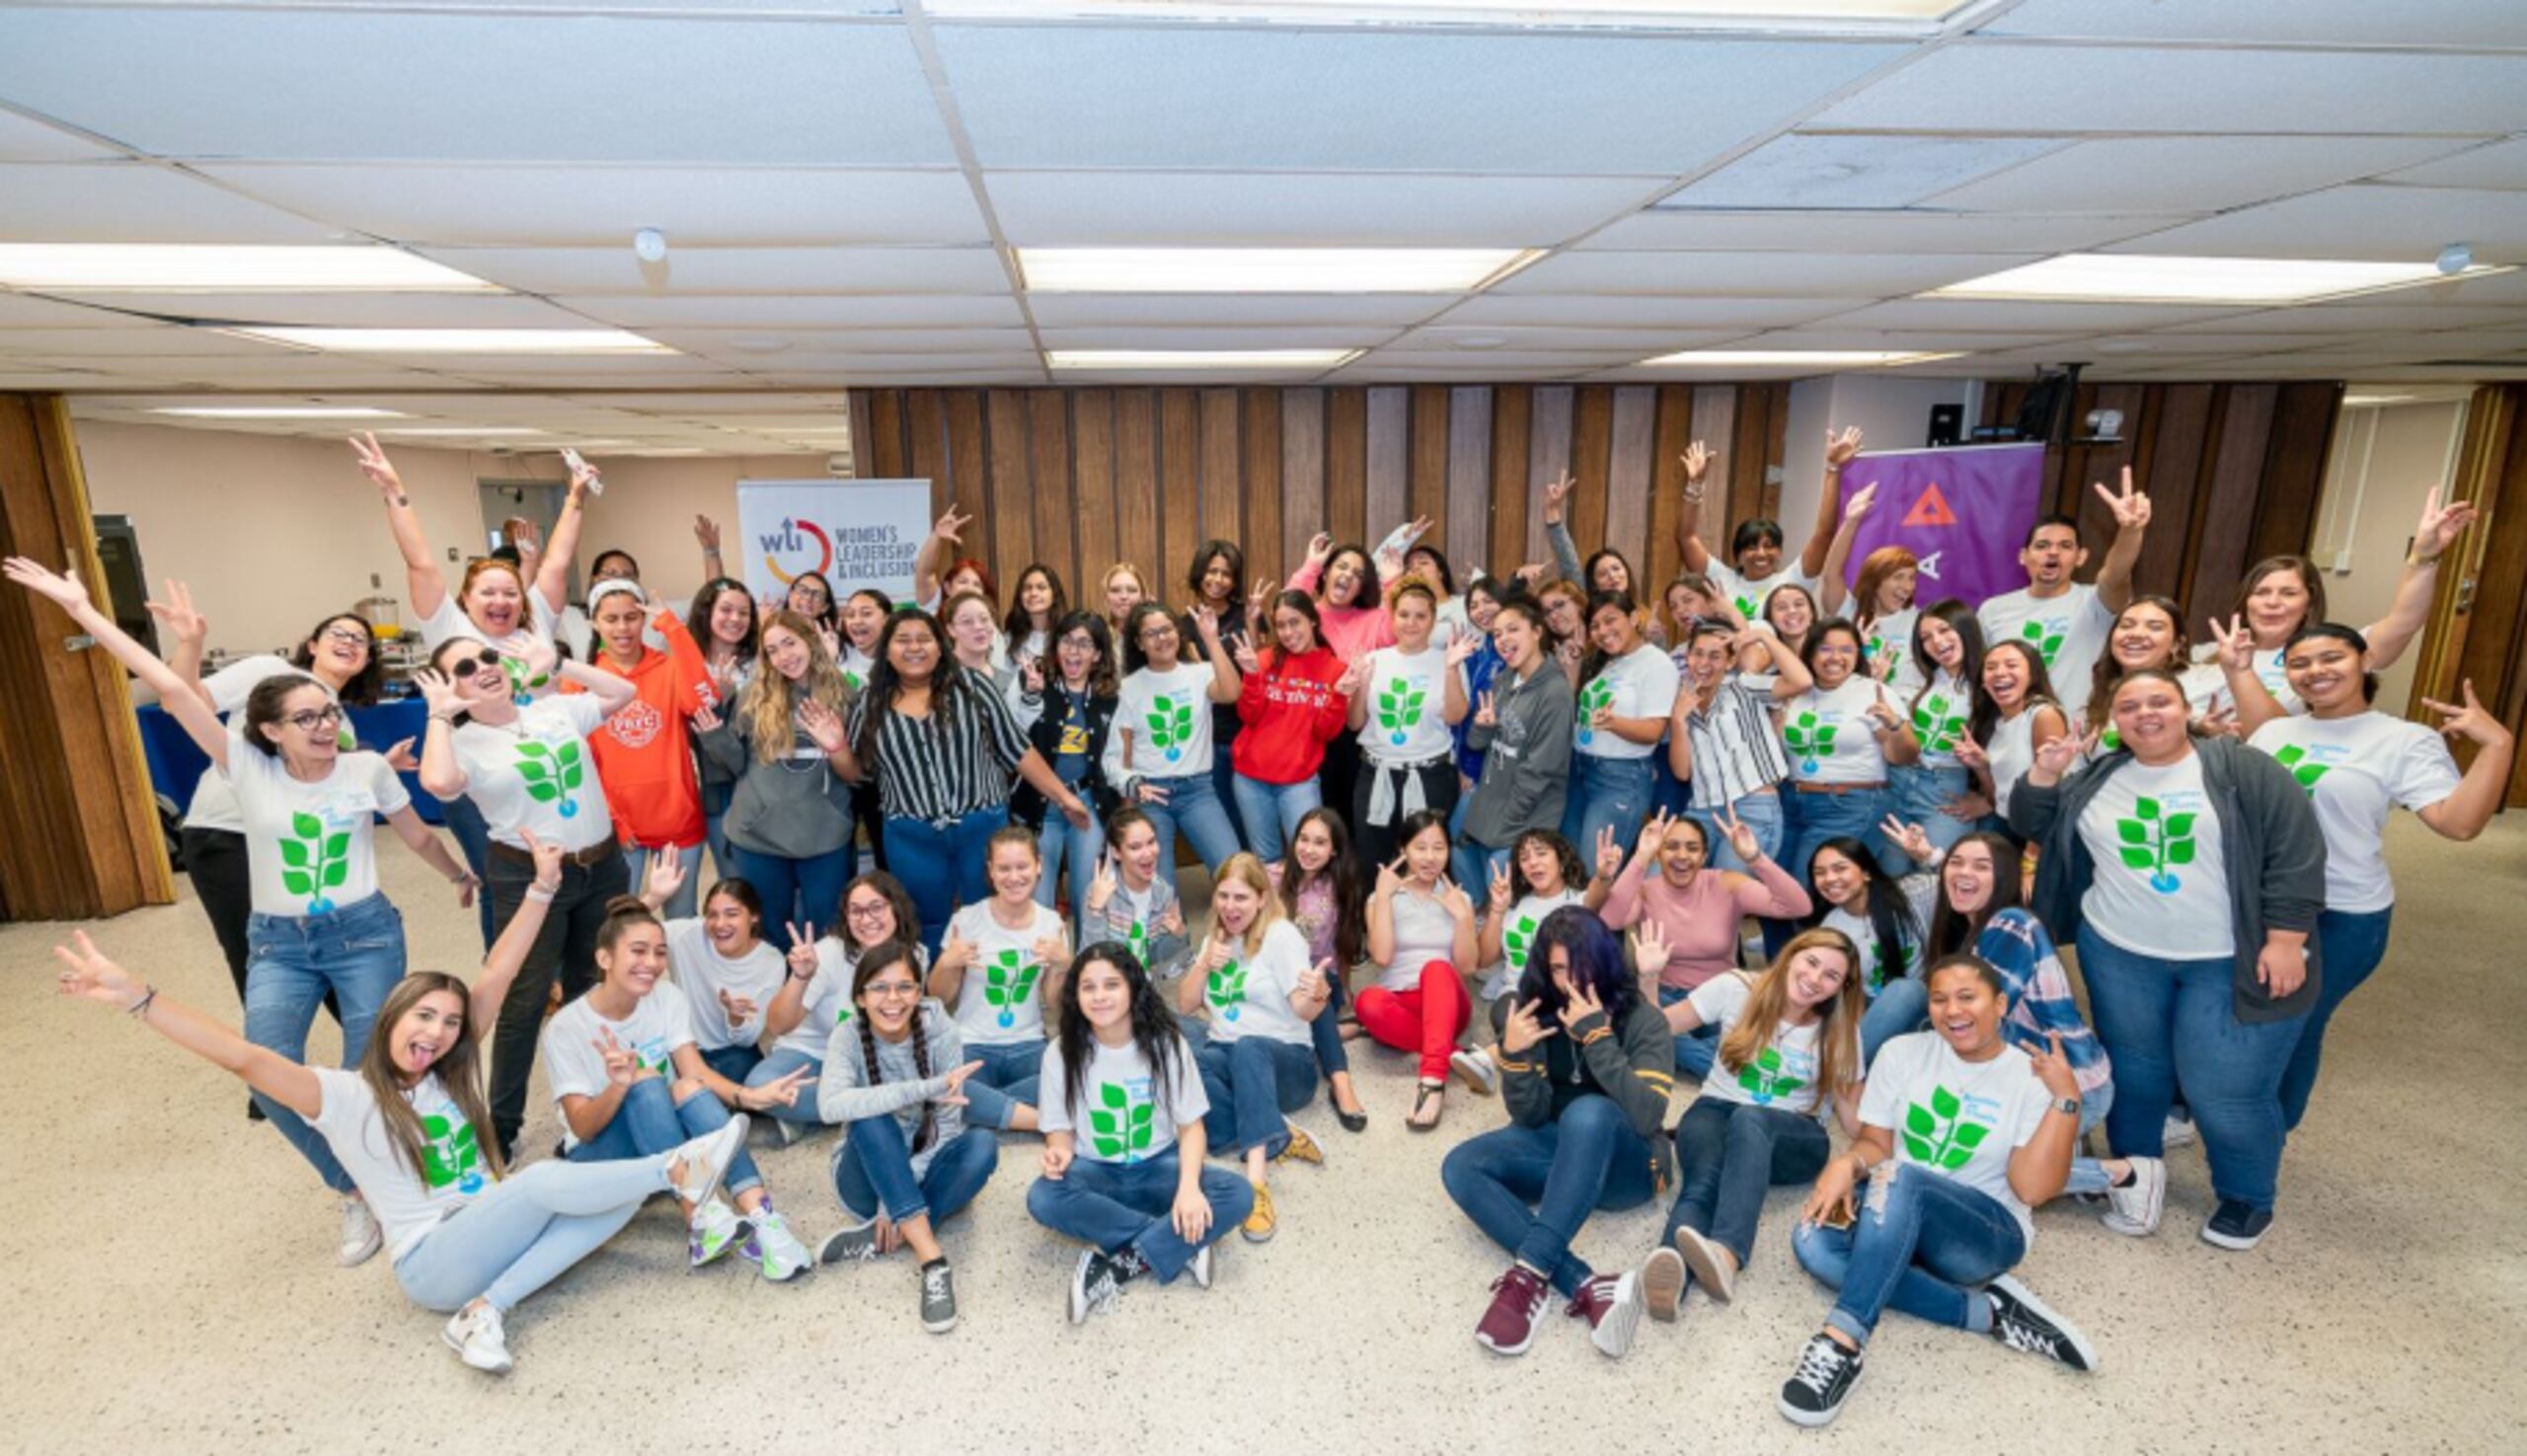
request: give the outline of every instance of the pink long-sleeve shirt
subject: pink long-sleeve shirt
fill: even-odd
[[[1668,958],[1658,975],[1660,985],[1688,991],[1734,967],[1742,916],[1796,920],[1811,912],[1810,896],[1787,872],[1768,858],[1756,862],[1752,876],[1707,868],[1697,873],[1685,887],[1677,888],[1661,874],[1646,876],[1651,856],[1635,855],[1609,893],[1601,916],[1610,927],[1627,930],[1643,915],[1655,922],[1666,939]]]
[[[1378,649],[1394,645],[1397,641],[1392,620],[1383,600],[1369,606],[1338,607],[1319,598],[1318,607],[1325,643],[1346,663],[1359,661]],[[1321,565],[1311,562],[1303,564],[1289,578],[1287,588],[1316,596],[1322,572]]]

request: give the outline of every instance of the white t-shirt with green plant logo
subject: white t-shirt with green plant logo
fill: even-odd
[[[531,588],[524,594],[528,610],[528,626],[498,641],[488,639],[481,628],[465,615],[452,591],[443,598],[438,610],[419,623],[422,646],[430,650],[451,639],[460,637],[478,639],[500,653],[516,702],[522,705],[548,696],[558,687],[551,672],[534,673],[525,661],[531,641],[539,639],[548,644],[555,641],[560,618],[539,593]]]
[[[1821,784],[1883,784],[1887,765],[1869,713],[1885,690],[1882,684],[1857,673],[1834,689],[1813,688],[1787,701],[1782,710],[1782,737],[1795,781]],[[1896,705],[1889,694],[1890,709]]]
[[[1449,671],[1443,647],[1434,646],[1412,655],[1395,647],[1378,649],[1366,658],[1363,691],[1368,714],[1357,738],[1364,755],[1380,763],[1417,763],[1450,752],[1453,738],[1443,716],[1445,680]]]
[[[1850,938],[1858,949],[1865,989],[1873,998],[1887,981],[1909,978],[1916,967],[1920,955],[1919,946],[1905,942],[1890,949],[1878,940],[1873,920],[1865,913],[1858,914],[1835,905],[1820,919],[1819,928],[1838,931]]]
[[[764,1013],[787,979],[786,958],[770,942],[758,940],[751,951],[732,959],[722,955],[710,937],[705,921],[697,917],[666,921],[665,927],[671,974],[687,999],[698,1047],[706,1051],[757,1043],[764,1030]],[[732,998],[753,1002],[755,1011],[741,1022],[732,1023],[718,994],[725,989]]]
[[[2108,942],[2136,954],[2174,959],[2225,958],[2235,951],[2235,934],[2219,820],[2207,802],[2199,753],[2188,751],[2176,763],[2155,768],[2127,759],[2106,780],[2081,814],[2077,828],[2093,862],[2092,881],[2080,904],[2084,922]]]
[[[548,1021],[541,1043],[547,1077],[558,1114],[567,1096],[601,1097],[609,1085],[601,1043],[606,1035],[654,1073],[672,1080],[675,1049],[696,1044],[686,998],[671,986],[660,985],[637,1002],[631,1016],[619,1022],[600,1016],[586,994],[574,999]],[[566,1115],[561,1118],[566,1150],[578,1144]]]
[[[1049,937],[1067,945],[1064,923],[1057,912],[1030,901],[1028,925],[1014,931],[995,919],[989,900],[964,906],[951,918],[951,932],[973,948],[973,958],[966,967],[954,1010],[963,1041],[969,1045],[1013,1045],[1045,1038],[1042,1005],[1047,970],[1036,955],[1035,942]]]
[[[1968,731],[1973,700],[1961,678],[1943,669],[1921,692],[1917,700],[1890,690],[1890,699],[1900,705],[1910,703],[1909,718],[1922,751],[1919,762],[1922,767],[1943,769],[1958,767],[1954,746]]]
[[[1590,723],[1597,709],[1603,706],[1620,718],[1666,718],[1671,714],[1680,684],[1680,675],[1666,652],[1646,642],[1628,654],[1608,662],[1603,671],[1583,685],[1577,695],[1573,751],[1605,759],[1642,759],[1657,751],[1658,743],[1638,743],[1611,730],[1594,728]]]
[[[1245,954],[1242,941],[1230,941],[1231,959],[1206,975],[1203,994],[1213,1042],[1232,1042],[1250,1035],[1302,1045],[1311,1043],[1312,1028],[1290,1005],[1300,977],[1311,967],[1306,937],[1286,918],[1268,926],[1253,954]]]
[[[310,672],[275,654],[257,654],[239,659],[200,679],[200,686],[216,712],[227,720],[233,739],[242,733],[242,710],[255,689],[269,678],[283,675],[322,685]],[[231,787],[219,773],[206,771],[198,779],[184,821],[185,827],[244,834],[245,830]],[[356,738],[346,715],[339,729],[338,747],[346,752],[356,747]]]
[[[1926,1032],[1896,1036],[1882,1044],[1871,1066],[1862,1097],[1861,1121],[1892,1131],[1895,1160],[1927,1168],[1997,1200],[2017,1219],[2029,1250],[2033,1245],[2031,1213],[2008,1184],[2010,1155],[2032,1139],[2052,1101],[2025,1052],[2004,1042],[1998,1054],[1984,1062],[1963,1061],[1941,1034]]]
[[[1179,1127],[1198,1123],[1210,1109],[1190,1048],[1180,1035],[1176,1040],[1171,1079],[1165,1088],[1156,1087],[1154,1069],[1135,1043],[1113,1047],[1092,1037],[1093,1054],[1085,1079],[1083,1106],[1072,1104],[1066,1065],[1058,1042],[1047,1043],[1041,1063],[1038,1087],[1038,1120],[1042,1132],[1072,1131],[1076,1158],[1107,1164],[1135,1164],[1175,1149]]]
[[[2288,769],[2309,795],[2327,849],[2327,908],[2343,913],[2372,913],[2392,907],[2396,894],[2383,854],[2384,827],[2396,805],[2417,811],[2454,794],[2463,778],[2445,741],[2428,728],[2372,711],[2344,718],[2320,720],[2302,715],[2268,721],[2248,741]]]
[[[846,640],[836,663],[837,668],[852,693],[857,694],[865,688],[875,664],[874,658]]]
[[[1487,1003],[1513,992],[1524,970],[1537,934],[1546,918],[1555,910],[1568,905],[1584,905],[1584,895],[1579,891],[1567,888],[1552,895],[1521,895],[1505,914],[1501,936],[1502,958],[1490,966],[1481,992]]]
[[[775,1040],[773,1051],[793,1050],[821,1062],[833,1033],[858,1013],[850,995],[859,957],[836,936],[825,936],[814,944],[818,966],[802,992],[802,1018],[792,1031]],[[917,979],[926,981],[928,953],[917,941],[911,948]]]
[[[341,753],[325,779],[307,783],[291,776],[279,758],[247,745],[239,729],[231,729],[224,778],[233,791],[248,848],[251,904],[255,913],[289,918],[318,917],[378,893],[374,849],[374,815],[397,813],[411,805],[409,792],[379,753],[359,751]]]
[[[604,723],[607,711],[593,693],[543,698],[517,710],[515,721],[498,728],[471,720],[454,730],[451,747],[468,780],[465,795],[482,811],[494,840],[522,850],[527,848],[522,830],[530,830],[544,842],[574,853],[613,838],[615,831],[586,738]]]
[[[1820,1018],[1800,1027],[1783,1020],[1758,1057],[1733,1073],[1716,1060],[1711,1074],[1704,1079],[1698,1097],[1745,1106],[1771,1108],[1804,1115],[1816,1112],[1820,1105],[1818,1072]],[[1740,973],[1720,974],[1693,990],[1688,998],[1701,1022],[1725,1038],[1751,995],[1748,979]],[[1857,1047],[1847,1065],[1857,1065]]]
[[[1119,785],[1125,776],[1161,779],[1207,775],[1211,769],[1213,747],[1209,692],[1216,675],[1208,660],[1189,660],[1164,673],[1145,666],[1123,678],[1110,735],[1109,780]],[[1122,756],[1126,729],[1130,738],[1128,763]]]
[[[2045,660],[2049,679],[2058,694],[2073,702],[2085,701],[2094,662],[2106,645],[2115,615],[2101,600],[2093,583],[2072,582],[2062,595],[2037,599],[2029,587],[1985,599],[1976,610],[1987,650],[1997,642],[2016,640],[2033,646]]]
[[[1869,674],[1889,685],[1890,697],[1900,704],[1907,701],[1924,680],[1911,652],[1920,608],[1909,606],[1896,613],[1873,620],[1864,639],[1864,657]]]
[[[1714,556],[1710,560],[1706,574],[1714,585],[1725,595],[1741,616],[1751,623],[1761,620],[1763,606],[1774,590],[1786,585],[1798,585],[1813,594],[1818,588],[1817,578],[1805,575],[1799,569],[1797,556],[1787,556],[1787,564],[1768,576],[1753,578],[1745,577],[1733,567]]]
[[[489,1188],[490,1178],[476,1132],[433,1072],[405,1094],[420,1121],[425,1138],[419,1175],[398,1156],[375,1095],[360,1073],[328,1067],[310,1067],[320,1086],[320,1110],[310,1124],[325,1140],[379,1221],[390,1263],[419,1245],[446,1217]]]
[[[2295,715],[2303,712],[2304,704],[2287,681],[2286,649],[2258,650],[2253,653],[2251,664],[2255,675],[2284,714]],[[2222,709],[2235,709],[2234,695],[2228,688],[2224,671],[2219,665],[2219,650],[2217,644],[2201,644],[2194,649],[2193,659],[2197,667],[2207,668],[2215,684],[2211,707]]]

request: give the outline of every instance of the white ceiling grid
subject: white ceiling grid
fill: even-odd
[[[74,391],[84,416],[124,420],[212,393],[279,404],[389,400],[418,428],[524,426],[638,448],[834,449],[846,384],[1044,384],[1046,348],[1357,348],[1325,382],[1687,377],[1638,361],[1686,347],[1960,351],[1908,372],[2005,374],[2040,359],[2089,359],[2093,377],[2527,378],[2527,271],[2288,310],[1919,298],[1921,292],[2070,251],[2421,261],[2462,240],[2483,264],[2527,264],[2527,4],[2489,0],[2391,8],[2348,0],[1990,0],[1937,35],[1622,32],[1419,24],[1372,28],[1097,20],[953,21],[889,0],[193,0],[0,2],[0,242],[390,243],[510,290],[499,294],[0,293],[0,387]],[[1542,256],[1483,291],[1421,295],[1023,294],[1013,250],[1041,246],[1524,247]],[[395,327],[623,327],[679,351],[628,357],[326,355],[158,320]],[[644,226],[669,235],[664,265],[638,262],[628,242]],[[283,420],[218,426],[311,432]]]

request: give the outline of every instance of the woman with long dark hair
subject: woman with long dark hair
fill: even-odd
[[[1270,593],[1268,583],[1259,583],[1258,601],[1268,597],[1267,644],[1242,644],[1235,650],[1242,675],[1237,711],[1244,728],[1229,750],[1233,763],[1231,786],[1247,845],[1268,864],[1280,861],[1285,840],[1303,818],[1323,804],[1318,776],[1330,743],[1341,734],[1346,720],[1345,665],[1323,642],[1314,601],[1302,592]]]
[[[1039,904],[1054,906],[1067,865],[1071,906],[1075,914],[1084,905],[1106,850],[1103,822],[1121,805],[1120,797],[1104,779],[1105,750],[1118,704],[1118,683],[1110,637],[1101,615],[1081,609],[1059,617],[1033,670],[1023,670],[1017,716],[1028,725],[1029,741],[1064,784],[1089,803],[1094,812],[1087,826],[1076,825],[1031,784],[1022,784],[1012,805],[1013,821],[1035,829],[1044,868],[1036,890]]]
[[[1180,627],[1162,605],[1144,600],[1129,612],[1121,645],[1127,673],[1121,684],[1115,728],[1109,740],[1104,765],[1108,783],[1118,786],[1125,802],[1144,807],[1160,834],[1160,872],[1174,882],[1174,845],[1179,829],[1189,839],[1202,863],[1213,872],[1240,848],[1236,830],[1214,788],[1211,705],[1237,703],[1241,677],[1220,637],[1217,615],[1202,607],[1193,610],[1199,653],[1185,655]]]
[[[713,690],[715,711],[735,701],[756,669],[759,649],[757,605],[742,581],[721,576],[706,583],[693,599],[686,620],[687,633],[700,646]],[[736,779],[707,753],[696,754],[706,835],[717,873],[724,878],[735,874],[733,852],[724,832],[724,822]]]
[[[1912,664],[1909,689],[1897,681],[1898,700],[1911,725],[1920,757],[1911,762],[1890,762],[1887,771],[1887,810],[1902,821],[1921,825],[1934,848],[1943,851],[1992,812],[1991,801],[1980,793],[1958,751],[1971,718],[1982,675],[1983,649],[1979,622],[1964,602],[1952,596],[1916,611],[1904,657]],[[1908,873],[1911,864],[1894,845],[1880,845],[1879,864],[1893,874]]]

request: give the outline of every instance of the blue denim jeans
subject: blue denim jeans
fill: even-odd
[[[679,848],[670,847],[651,848],[632,846],[624,850],[628,882],[638,894],[646,885],[650,866],[655,859],[672,855],[685,871],[685,881],[659,911],[667,919],[693,918],[696,914],[701,886],[700,865],[705,846],[698,841],[694,846]],[[722,879],[731,872],[723,871]]]
[[[1787,850],[1778,860],[1802,885],[1808,882],[1813,852],[1826,840],[1846,835],[1868,845],[1881,838],[1879,827],[1888,805],[1884,790],[1864,790],[1843,794],[1798,793],[1785,784],[1782,796]]]
[[[881,830],[888,870],[901,881],[915,903],[925,948],[936,958],[949,919],[959,904],[981,901],[990,893],[985,856],[989,837],[1008,822],[1006,805],[976,810],[943,825],[904,816],[887,816]]]
[[[1879,1047],[1890,1038],[1925,1029],[1928,1021],[1929,997],[1926,981],[1900,977],[1887,981],[1869,1002],[1860,1027],[1864,1072],[1872,1065]]]
[[[730,1112],[708,1089],[698,1090],[681,1102],[673,1102],[671,1083],[664,1077],[645,1077],[626,1090],[613,1119],[593,1138],[577,1143],[566,1155],[571,1161],[584,1163],[611,1162],[667,1154],[688,1140],[713,1133],[728,1123]],[[750,1156],[741,1150],[729,1164],[723,1184],[731,1198],[763,1184]]]
[[[735,874],[733,850],[725,833],[725,819],[731,800],[733,784],[713,784],[706,779],[700,786],[700,795],[705,816],[705,842],[711,853],[715,879],[726,879]]]
[[[764,1056],[754,1044],[735,1044],[700,1051],[704,1062],[720,1075],[731,1082],[745,1085]]]
[[[2087,1156],[2085,1150],[2089,1133],[2108,1116],[2114,1098],[2114,1085],[2109,1081],[2083,1096],[2073,1161],[2061,1196],[2106,1193],[2112,1185],[2100,1160]]]
[[[1241,847],[1227,808],[1218,796],[1208,774],[1170,778],[1145,777],[1142,783],[1166,791],[1166,802],[1142,805],[1158,834],[1158,872],[1167,879],[1171,888],[1176,887],[1176,838],[1181,829],[1205,867],[1214,872]]]
[[[818,1110],[819,1084],[823,1061],[796,1049],[778,1047],[763,1057],[742,1080],[747,1087],[761,1087],[804,1068],[809,1074],[792,1107],[772,1107],[764,1113],[782,1121],[804,1126],[821,1126],[823,1121]]]
[[[801,859],[761,853],[739,845],[733,849],[738,875],[756,890],[764,910],[760,938],[785,954],[790,948],[790,926],[794,923],[812,927],[819,935],[839,926],[842,892],[856,873],[856,847],[848,840],[839,848],[822,855]]]
[[[1195,1057],[1210,1108],[1204,1119],[1209,1148],[1222,1153],[1240,1153],[1259,1145],[1276,1157],[1290,1142],[1285,1113],[1304,1108],[1313,1098],[1320,1075],[1313,1044],[1285,1042],[1251,1034],[1231,1041],[1207,1040]]]
[[[443,1221],[393,1264],[396,1278],[411,1300],[424,1309],[452,1313],[480,1297],[504,1314],[615,1236],[637,1213],[649,1196],[667,1190],[667,1156],[634,1161],[582,1164],[546,1161],[513,1171]]]
[[[1754,831],[1762,853],[1789,868],[1782,856],[1786,835],[1783,792],[1762,792],[1745,795],[1728,806],[1737,818]],[[1693,808],[1685,813],[1704,828],[1711,866],[1740,873],[1751,873],[1751,867],[1736,855],[1721,825],[1717,813]],[[1791,870],[1794,878],[1805,882],[1804,867]]]
[[[2283,1075],[2280,1095],[2285,1130],[2294,1130],[2303,1118],[2319,1075],[2324,1037],[2334,1012],[2378,968],[2388,945],[2393,906],[2371,913],[2323,911],[2319,923],[2318,943],[2323,947],[2321,989]]]
[[[2308,1018],[2249,1024],[2234,1014],[2233,964],[2228,958],[2177,960],[2142,956],[2111,945],[2084,924],[2077,936],[2079,963],[2099,1036],[2112,1063],[2117,1096],[2106,1119],[2109,1143],[2117,1156],[2161,1156],[2165,1118],[2180,1086],[2198,1129],[2216,1195],[2267,1210],[2274,1202],[2285,1130],[2279,1089]]]
[[[1451,874],[1457,883],[1473,898],[1480,914],[1490,914],[1487,898],[1492,870],[1509,864],[1515,844],[1494,849],[1461,839],[1453,845],[1451,853]]]
[[[1650,759],[1653,768],[1652,809],[1673,816],[1684,816],[1690,808],[1692,796],[1689,781],[1677,778],[1669,764],[1669,741],[1663,738]]]
[[[406,942],[401,914],[381,891],[348,905],[305,918],[253,914],[249,921],[249,962],[242,1029],[248,1040],[296,1062],[304,1062],[307,1035],[329,991],[334,995],[342,1025],[343,1068],[356,1069],[384,1001],[406,971]],[[347,1195],[354,1186],[324,1139],[294,1111],[260,1092],[252,1096],[272,1126],[307,1160],[331,1189]]]
[[[1638,838],[1644,820],[1650,811],[1654,791],[1654,776],[1649,759],[1605,757],[1573,752],[1572,772],[1560,832],[1579,851],[1582,863],[1593,865],[1599,833],[1609,827],[1628,855]]]
[[[881,1212],[898,1225],[918,1216],[927,1216],[934,1227],[970,1205],[997,1167],[997,1140],[991,1131],[971,1126],[936,1149],[926,1170],[916,1177],[904,1133],[891,1112],[850,1122],[845,1138],[832,1155],[831,1171],[837,1198],[844,1210],[856,1219],[868,1219]]]
[[[1679,1172],[1678,1192],[1661,1238],[1661,1247],[1672,1246],[1677,1228],[1690,1227],[1730,1250],[1741,1269],[1749,1264],[1764,1200],[1771,1187],[1811,1183],[1831,1156],[1831,1143],[1815,1116],[1703,1097],[1692,1102],[1674,1132]]]
[[[976,1125],[995,1130],[1009,1129],[1017,1105],[1034,1106],[1037,1102],[1038,1082],[1045,1043],[1041,1037],[1008,1044],[964,1043],[965,1057],[983,1063],[980,1069],[962,1085],[967,1101],[966,1117]]]
[[[1961,767],[1936,768],[1915,764],[1888,766],[1887,810],[1906,822],[1921,824],[1933,845],[1944,852],[1976,826],[1944,811],[1943,805],[1966,792],[1970,786],[1969,772]],[[1921,868],[1892,840],[1874,831],[1864,840],[1872,845],[1879,865],[1888,875],[1900,878]]]
[[[1163,1282],[1173,1282],[1201,1245],[1213,1244],[1244,1223],[1254,1204],[1254,1189],[1244,1177],[1216,1167],[1198,1170],[1198,1187],[1211,1212],[1211,1222],[1199,1245],[1185,1241],[1173,1228],[1172,1211],[1182,1175],[1181,1154],[1174,1145],[1136,1164],[1101,1163],[1083,1157],[1074,1159],[1062,1179],[1039,1178],[1031,1186],[1026,1202],[1031,1216],[1049,1230],[1084,1241],[1110,1255],[1133,1247]]]
[[[1571,1102],[1557,1120],[1535,1128],[1512,1123],[1461,1142],[1446,1155],[1442,1167],[1442,1184],[1455,1203],[1493,1241],[1527,1266],[1543,1271],[1556,1289],[1570,1296],[1594,1273],[1590,1266],[1569,1247],[1590,1212],[1638,1207],[1654,1196],[1654,1151],[1609,1099],[1590,1093]]]
[[[1329,996],[1311,1026],[1311,1036],[1314,1056],[1319,1070],[1328,1078],[1349,1071],[1347,1050],[1340,1034],[1340,1021],[1346,996],[1345,969],[1339,966],[1328,973]]]
[[[1930,1322],[1960,1329],[1989,1329],[1990,1310],[1979,1288],[2017,1264],[2025,1254],[2025,1234],[2010,1210],[1992,1196],[1909,1163],[1877,1176],[1893,1180],[1883,1192],[1872,1186],[1858,1193],[1859,1215],[1850,1229],[1802,1225],[1793,1232],[1794,1253],[1802,1268],[1840,1294],[1825,1322],[1865,1348],[1883,1311],[1891,1308]]]
[[[455,839],[466,865],[485,885],[489,885],[489,846],[491,842],[488,824],[479,807],[468,798],[460,796],[457,800],[441,802],[443,824]],[[478,892],[476,907],[487,954],[497,935],[498,922],[489,892]]]
[[[1674,1036],[1675,1066],[1678,1073],[1703,1081],[1709,1080],[1716,1057],[1719,1039],[1719,1027],[1706,1023],[1693,1032]],[[1690,994],[1686,989],[1661,984],[1658,988],[1657,999],[1662,1010],[1686,1000]]]
[[[1269,784],[1239,774],[1231,775],[1232,796],[1239,822],[1244,826],[1246,845],[1267,865],[1281,860],[1288,837],[1294,833],[1300,818],[1323,804],[1319,782],[1314,775],[1288,785]]]
[[[1088,901],[1089,889],[1105,851],[1104,825],[1093,817],[1088,828],[1077,828],[1057,808],[1047,805],[1037,836],[1041,871],[1034,898],[1045,908],[1055,908],[1064,869],[1068,868],[1069,899],[1074,919]]]

